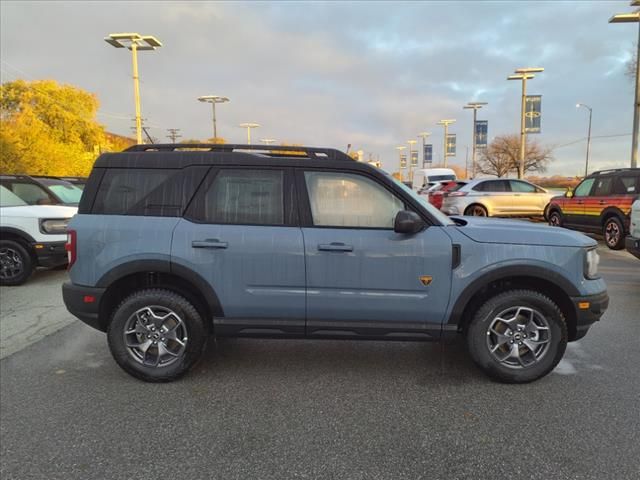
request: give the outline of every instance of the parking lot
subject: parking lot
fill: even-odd
[[[529,385],[505,385],[492,382],[473,366],[460,341],[445,345],[424,343],[227,339],[212,343],[203,362],[184,379],[170,384],[145,384],[126,375],[111,359],[104,335],[74,320],[63,307],[59,288],[67,273],[60,271],[38,272],[25,287],[2,287],[0,387],[2,479],[172,478],[272,479],[293,478],[436,478],[639,479],[640,435],[640,382],[637,369],[640,364],[640,262],[627,253],[600,248],[601,272],[608,284],[611,303],[607,313],[582,341],[569,345],[565,358],[551,375]]]

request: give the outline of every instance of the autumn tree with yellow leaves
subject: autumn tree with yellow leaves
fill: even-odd
[[[96,115],[99,105],[97,97],[90,93],[70,85],[62,85],[52,80],[31,81],[18,80],[0,85],[0,172],[58,176],[71,175],[86,176],[90,172],[92,165],[100,151],[111,150],[113,146],[105,134],[104,127],[97,122]]]

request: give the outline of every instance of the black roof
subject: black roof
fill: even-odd
[[[334,168],[353,168],[374,169],[364,162],[357,162],[345,153],[336,149],[299,146],[250,145],[238,144],[149,144],[147,145],[136,145],[117,153],[104,153],[97,160],[94,166],[100,168],[180,168],[193,165],[227,165],[304,166]]]
[[[623,172],[638,173],[640,174],[640,168],[618,168],[616,169],[611,169],[596,171],[588,175],[589,176],[607,175],[610,174]]]

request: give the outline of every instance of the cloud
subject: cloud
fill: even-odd
[[[456,118],[459,152],[453,163],[465,164],[465,145],[471,145],[471,115],[461,107],[470,100],[490,102],[478,117],[489,120],[489,137],[518,131],[520,84],[505,79],[516,67],[542,65],[546,70],[528,85],[530,93],[543,94],[543,133],[536,138],[544,143],[561,145],[586,136],[586,112],[574,108],[578,100],[594,107],[594,135],[631,133],[633,87],[623,73],[635,40],[634,27],[606,23],[612,13],[629,11],[628,2],[486,2],[54,2],[2,2],[1,7],[1,50],[3,82],[27,74],[33,78],[50,78],[80,86],[99,95],[102,106],[100,119],[114,132],[129,135],[133,108],[130,63],[127,52],[109,47],[101,38],[113,31],[136,31],[157,36],[164,44],[158,51],[141,53],[140,64],[143,114],[156,137],[165,137],[167,128],[180,128],[185,139],[210,137],[210,110],[195,100],[200,94],[228,95],[232,102],[219,106],[219,131],[230,141],[243,142],[245,133],[236,125],[247,120],[262,124],[253,137],[343,148],[348,144],[380,156],[389,172],[398,167],[395,147],[425,130],[433,132],[435,158],[441,158],[441,128],[435,125],[440,118]],[[630,137],[594,139],[592,165],[628,165]],[[583,168],[584,144],[559,148],[550,173],[577,174]]]

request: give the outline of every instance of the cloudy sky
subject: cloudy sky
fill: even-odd
[[[246,134],[237,124],[247,121],[262,124],[253,138],[274,138],[280,141],[345,149],[348,143],[380,158],[386,171],[397,169],[396,147],[426,130],[433,133],[434,159],[442,159],[442,128],[435,123],[445,117],[458,119],[451,131],[458,135],[458,155],[450,163],[465,165],[465,146],[471,145],[472,112],[461,108],[468,101],[489,101],[478,117],[489,121],[489,137],[519,131],[520,83],[505,81],[516,67],[541,66],[546,70],[529,83],[529,93],[543,95],[542,133],[535,139],[556,147],[550,174],[578,175],[584,168],[588,111],[574,108],[577,101],[593,106],[593,136],[592,161],[594,167],[625,166],[629,164],[633,109],[633,82],[624,74],[637,37],[637,25],[606,23],[612,14],[632,11],[628,1],[446,2],[138,2],[1,2],[1,80],[50,78],[94,92],[102,103],[98,119],[112,132],[132,136],[133,99],[130,53],[107,45],[102,38],[111,32],[135,32],[155,36],[164,43],[158,51],[140,53],[142,110],[153,135],[166,140],[166,128],[179,128],[185,138],[209,138],[211,134],[210,109],[195,98],[206,94],[227,95],[232,101],[218,108],[218,134],[231,142],[244,142]]]

